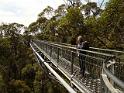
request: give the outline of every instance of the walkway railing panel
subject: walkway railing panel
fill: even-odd
[[[118,58],[119,58],[121,62],[124,62],[124,51],[120,51],[109,49],[104,49],[98,48],[90,47],[90,50],[95,51],[97,51],[101,53],[113,54],[114,55]]]
[[[52,43],[45,42],[43,41],[35,40],[34,42],[44,51],[45,51],[46,54],[50,56],[49,60],[54,60],[54,63],[57,67],[58,65],[58,68],[62,69],[63,72],[67,74],[69,78],[76,82],[78,82],[78,85],[83,85],[87,87],[91,92],[92,93],[104,93],[102,89],[103,88],[101,78],[102,68],[103,62],[104,62],[108,59],[112,57],[114,56],[109,54],[96,52],[95,51],[81,50],[79,51],[84,51],[86,52],[85,56],[84,54],[80,54],[85,57],[85,60],[84,60],[86,64],[86,73],[85,77],[82,77],[80,73],[79,74],[80,70],[79,63],[79,59],[78,57],[76,48],[72,48],[65,46]]]
[[[109,49],[104,49],[92,47],[91,46],[89,50],[99,52],[97,56],[96,54],[95,56],[103,57],[101,58],[107,59],[109,58],[105,58],[108,56],[100,55],[99,54],[100,53],[104,53],[107,54],[105,53],[110,54],[116,56],[116,60],[115,58],[116,62],[113,67],[114,67],[114,75],[124,82],[124,69],[123,71],[124,67],[124,51],[120,51]],[[69,44],[62,43],[62,45],[70,46],[71,47],[75,47],[73,44],[73,46]],[[61,44],[60,42],[59,44]],[[91,56],[91,53],[90,54]],[[98,63],[97,62],[97,64],[98,64]],[[100,63],[100,65],[101,65],[101,64]]]
[[[51,66],[42,58],[40,54],[42,53],[39,51],[37,51],[37,46],[33,44],[30,44],[31,47],[37,59],[39,65],[40,60],[42,63],[41,64],[45,66],[46,66],[46,67],[50,72],[51,73],[56,77],[56,80],[57,78],[59,82],[67,89],[69,93],[77,93],[64,79],[60,77],[61,76],[57,73],[56,72],[52,67],[51,69]],[[83,93],[84,93],[84,92],[83,91]]]
[[[112,67],[111,65],[109,68],[107,68],[111,75],[112,73],[116,78],[117,76],[118,80],[122,80],[120,81],[124,82],[124,51],[120,51],[108,49],[103,49],[91,47],[90,48],[91,51],[96,51],[100,53],[104,53],[111,54],[117,57],[113,59],[116,61],[113,65],[112,63]],[[108,79],[110,80],[107,81],[111,80],[112,81],[105,83],[109,85],[110,85],[110,86],[106,86],[111,88],[112,88],[111,92],[113,93],[112,91],[114,90],[117,91],[119,93],[120,93],[119,90],[119,89],[124,91],[118,84],[114,83],[111,82],[115,82],[110,79],[113,78],[113,77],[110,78],[106,75],[107,76],[103,75],[103,76],[105,80]],[[112,84],[112,87],[110,87],[111,86],[109,83],[113,83]],[[110,60],[105,62],[107,64],[108,61],[108,64]],[[110,92],[111,91],[108,91],[106,92],[106,89],[105,91],[106,93]],[[68,45],[66,46],[70,46],[72,45]],[[109,58],[104,58],[107,59]],[[66,45],[65,43],[64,45]],[[116,89],[112,89],[114,88]]]

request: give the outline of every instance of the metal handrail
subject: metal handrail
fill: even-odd
[[[104,51],[113,52],[120,53],[124,53],[123,51],[121,51],[110,49],[104,49],[92,47],[89,47],[92,49]]]
[[[106,66],[103,66],[103,69],[107,76],[111,79],[122,88],[124,89],[124,82],[119,79],[115,76],[113,75],[115,74],[113,74],[108,70]]]
[[[69,85],[64,81],[66,80],[64,80],[51,68],[48,63],[46,63],[44,59],[39,55],[33,47],[31,43],[30,45],[31,47],[34,52],[42,62],[44,62],[45,65],[51,72],[59,81],[59,83],[60,81],[62,85],[67,89],[69,93],[77,93],[73,90],[74,89],[69,86],[71,85]]]
[[[115,93],[118,93],[117,89],[114,88],[113,85],[110,83],[109,79],[112,80],[112,82],[113,82],[119,86],[124,90],[124,82],[117,78],[116,76],[115,77],[113,73],[111,73],[111,71],[108,70],[108,68],[109,68],[114,65],[115,63],[109,63],[108,65],[107,62],[103,63],[103,73],[102,73],[102,78],[106,86],[107,86],[108,89],[113,93],[113,90]],[[108,61],[108,60],[107,60]],[[109,79],[108,78],[109,78]]]
[[[49,42],[40,41],[40,40],[38,41],[42,42],[53,45],[60,47],[71,49],[73,49],[77,51],[81,51],[95,54],[106,56],[113,57],[115,55],[105,53],[101,53],[99,52],[93,51],[82,49],[78,49],[75,47],[70,46],[62,45],[55,43],[51,42],[47,43]]]
[[[104,51],[113,52],[120,53],[124,53],[124,51],[122,51],[111,49],[106,49],[93,47],[90,47],[90,49],[92,49]],[[75,47],[77,45],[73,45],[65,43],[58,43],[60,44],[70,46]]]
[[[103,80],[108,89],[112,92],[110,93],[119,93],[117,91],[109,81],[106,74],[101,74]]]
[[[93,47],[90,47],[90,49],[93,49],[98,50],[111,52],[122,53],[124,54],[124,51],[122,51],[111,49],[106,49]],[[77,47],[75,46],[77,45],[73,45],[65,43],[54,43],[55,44],[64,45],[65,46],[69,46],[73,48]],[[50,40],[49,43],[53,43],[54,42],[50,42]],[[47,42],[48,42],[48,41],[47,41]]]

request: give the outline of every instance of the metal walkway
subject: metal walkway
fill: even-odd
[[[118,51],[107,50],[95,48],[93,48],[91,46],[90,50],[80,50],[86,52],[86,55],[82,54],[80,55],[85,56],[86,69],[85,76],[80,76],[82,75],[78,72],[80,71],[79,64],[79,59],[77,55],[77,50],[75,47],[64,44],[58,44],[50,42],[43,41],[37,40],[32,40],[34,41],[30,44],[33,51],[37,58],[40,63],[41,67],[43,64],[59,81],[70,93],[74,93],[78,92],[85,93],[124,93],[124,62],[121,62],[124,60],[122,60],[115,55],[116,54],[124,55],[124,52]],[[55,68],[61,72],[67,78],[69,82],[65,82],[65,80],[53,69]]]

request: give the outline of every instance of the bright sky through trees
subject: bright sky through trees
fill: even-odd
[[[47,7],[45,6],[49,6],[48,5],[54,8],[58,8],[56,7],[64,3],[64,0],[0,0],[0,23],[5,22],[3,23],[7,23],[16,22],[21,23],[27,26],[32,22],[36,20],[37,19],[37,15],[45,8]],[[97,1],[101,2],[103,0],[90,0],[92,1],[99,2]],[[84,0],[80,0],[82,1]]]

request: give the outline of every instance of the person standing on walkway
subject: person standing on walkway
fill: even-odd
[[[88,50],[89,48],[89,43],[86,41],[83,42],[83,40],[82,36],[78,36],[77,41],[77,52],[79,59],[80,73],[81,74],[84,76],[85,72],[85,62],[86,54],[85,56],[86,53],[87,52],[79,49],[84,49]]]

